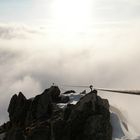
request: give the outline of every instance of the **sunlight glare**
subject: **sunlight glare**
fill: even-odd
[[[52,18],[57,31],[60,32],[83,32],[87,30],[87,28],[91,21],[92,13],[92,2],[89,0],[55,0],[53,4],[52,5]]]

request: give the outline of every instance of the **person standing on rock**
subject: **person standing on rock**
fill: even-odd
[[[90,88],[92,93],[94,93],[97,97],[97,90],[94,89],[93,91],[93,85],[90,85],[89,88]]]
[[[93,85],[90,85],[89,88],[91,89],[91,93],[93,89]]]

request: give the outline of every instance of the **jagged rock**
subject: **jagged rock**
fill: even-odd
[[[64,116],[62,118],[59,114],[56,118],[52,119],[50,123],[52,124],[51,129],[51,131],[55,140],[79,140],[111,140],[112,138],[112,129],[110,124],[109,105],[107,100],[103,100],[96,95],[91,92],[85,96],[75,105],[68,104],[68,105],[64,112]]]
[[[26,124],[29,124],[35,121],[40,119],[47,118],[50,116],[51,116],[52,108],[52,102],[51,98],[49,94],[42,93],[41,95],[37,95],[31,103],[28,113],[27,112]]]
[[[62,140],[112,140],[112,130],[110,122],[110,118],[109,105],[108,100],[102,99],[97,95],[97,91],[92,91],[81,98],[79,102],[76,105],[68,104],[66,108],[62,109],[58,107],[57,103],[62,102],[69,102],[69,97],[60,95],[60,91],[58,87],[54,86],[50,88],[45,90],[42,94],[38,95],[33,99],[26,99],[23,94],[15,95],[12,98],[8,110],[10,119],[10,123],[15,125],[9,125],[8,130],[7,129],[1,132],[6,132],[6,136],[5,140]],[[17,124],[20,123],[20,125]]]
[[[13,97],[12,97],[9,105],[8,110],[10,121],[14,124],[16,124],[23,125],[25,120],[28,107],[27,106],[27,101],[25,96],[20,92],[17,97],[16,93]]]
[[[57,86],[53,86],[46,92],[51,95],[52,101],[56,103],[59,101],[60,91],[60,90]]]
[[[98,99],[96,95],[91,92],[85,96],[74,106],[69,106],[66,109],[65,114],[67,111],[67,116],[66,114],[64,115],[66,120],[67,120],[67,124],[65,125],[64,132],[65,136],[62,136],[61,140],[103,140],[111,140],[112,138],[111,134],[112,134],[111,130],[112,130],[110,123],[109,107],[109,103],[107,106],[107,100],[101,100],[101,98]],[[101,108],[101,110],[98,109]]]
[[[33,100],[30,106],[29,110],[27,114],[26,124],[30,124],[29,123],[34,121],[36,120],[40,120],[49,119],[47,118],[51,117],[53,110],[53,102],[58,102],[60,100],[59,95],[60,95],[60,91],[58,87],[54,86],[50,87],[52,88],[47,89],[41,94],[36,96]]]
[[[50,94],[48,93],[50,92],[51,93],[49,90],[47,93],[45,90],[44,94],[43,92],[38,101],[38,104],[36,110],[36,115],[37,119],[49,118],[52,114],[52,99]]]

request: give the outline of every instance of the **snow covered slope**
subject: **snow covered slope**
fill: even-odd
[[[139,138],[136,133],[130,123],[129,122],[128,123],[126,119],[119,110],[119,109],[116,108],[112,106],[110,107],[111,115],[111,122],[113,129],[113,138],[111,139],[116,140],[140,140],[140,136]]]

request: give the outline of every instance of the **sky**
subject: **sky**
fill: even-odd
[[[60,86],[64,84],[79,85],[87,85],[92,84],[97,87],[101,88],[122,89],[140,89],[140,67],[139,63],[140,59],[140,42],[139,38],[140,34],[140,0],[79,0],[11,0],[0,0],[0,107],[0,124],[9,118],[6,112],[9,101],[12,95],[21,91],[29,98],[38,94],[53,83],[55,83]],[[102,96],[109,99],[111,104],[113,104],[127,114],[127,118],[132,121],[135,127],[140,131],[138,124],[140,115],[138,109],[140,97],[125,96],[119,95],[111,95],[107,93]],[[66,86],[62,88],[67,90]],[[133,108],[130,110],[127,108]]]

